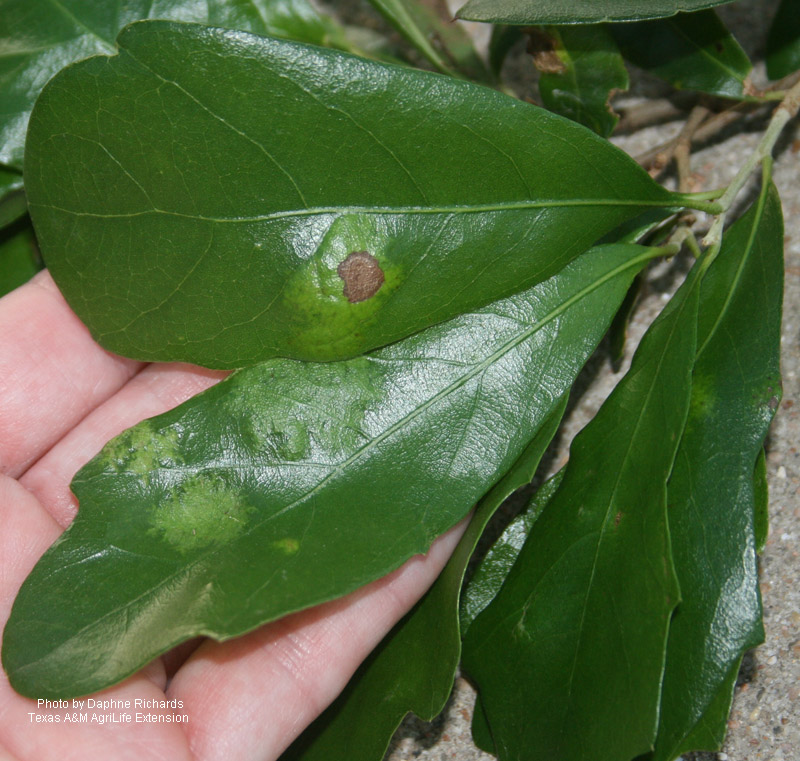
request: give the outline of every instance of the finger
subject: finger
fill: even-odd
[[[136,708],[129,711],[110,708],[81,708],[68,701],[68,708],[49,708],[14,692],[4,672],[0,676],[0,746],[6,749],[11,758],[20,761],[101,761],[131,759],[138,761],[188,761],[191,757],[182,723],[121,723],[92,721],[93,715],[107,717],[114,714],[128,713],[135,717]],[[0,475],[0,521],[4,528],[0,535],[0,620],[5,624],[16,592],[36,560],[60,533],[60,529],[38,504],[33,496],[12,479]],[[143,671],[123,683],[92,697],[96,700],[115,700],[118,707],[128,701],[134,706],[136,700],[165,700],[163,690]],[[156,715],[173,714],[170,708],[152,708],[144,711]],[[87,720],[65,723],[68,717],[83,715]]]
[[[44,272],[0,300],[0,472],[16,477],[35,461],[91,410],[118,390],[143,364],[107,353],[94,342],[86,328],[67,305],[48,273]]]
[[[94,410],[20,478],[20,482],[35,495],[50,514],[62,527],[66,527],[72,520],[78,508],[77,501],[69,489],[69,484],[76,471],[97,454],[104,444],[122,431],[146,418],[165,412],[219,381],[227,373],[207,370],[183,364],[150,364],[128,382],[123,388]]]
[[[205,642],[176,674],[166,694],[182,701],[195,719],[187,728],[192,751],[199,761],[265,761],[277,758],[296,736],[334,700],[365,657],[422,595],[442,569],[466,526],[466,520],[436,541],[427,555],[412,558],[402,568],[348,596],[287,617],[227,643]]]

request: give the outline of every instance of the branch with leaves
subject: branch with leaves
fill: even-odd
[[[333,705],[286,752],[285,759],[379,759],[408,711],[431,720],[446,703],[459,662],[479,691],[472,727],[476,744],[504,760],[670,761],[688,750],[720,747],[741,656],[763,638],[756,556],[765,543],[764,441],[780,397],[779,359],[783,273],[783,221],[772,169],[774,148],[800,109],[800,9],[796,0],[782,0],[768,43],[769,88],[753,86],[749,58],[706,0],[671,3],[469,0],[458,16],[494,25],[486,63],[441,2],[375,0],[371,3],[398,35],[349,26],[302,0],[161,4],[158,19],[118,2],[112,15],[64,0],[59,19],[29,0],[0,0],[6,107],[0,109],[0,285],[8,292],[45,264],[70,306],[104,349],[141,362],[187,362],[235,372],[214,387],[112,439],[71,481],[80,513],[22,584],[3,634],[3,666],[13,688],[27,697],[57,700],[93,694],[121,681],[193,637],[233,639],[292,613],[341,597],[398,568],[471,513],[469,526],[438,580],[373,653]],[[572,444],[567,465],[544,484],[489,548],[475,549],[504,499],[531,481],[559,428],[575,380],[610,328],[619,346],[642,274],[652,262],[676,256],[684,247],[695,259],[687,277],[649,328],[616,388]],[[608,141],[618,122],[611,99],[629,87],[628,62],[692,94],[687,108],[670,103],[646,118],[687,117],[676,138],[634,161]],[[691,151],[737,119],[757,110],[771,113],[758,145],[726,187],[692,192]],[[542,108],[523,101],[502,78],[503,62],[524,39],[536,68]],[[730,218],[744,186],[760,172],[760,190],[742,217]],[[704,234],[692,229],[695,211],[713,217]],[[677,190],[657,183],[674,163]],[[630,113],[621,124],[635,130],[644,118]],[[403,62],[428,61],[435,73]]]

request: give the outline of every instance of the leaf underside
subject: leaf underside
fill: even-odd
[[[521,25],[552,24],[586,24],[613,21],[632,21],[668,17],[680,12],[691,12],[724,4],[732,0],[650,0],[644,3],[639,0],[573,0],[567,4],[560,0],[469,0],[457,13],[457,17],[470,20]]]
[[[116,682],[185,639],[201,634],[223,640],[296,610],[339,596],[391,571],[414,554],[426,551],[435,537],[454,525],[517,459],[568,388],[617,307],[636,272],[654,252],[636,245],[598,247],[540,286],[425,331],[363,358],[328,364],[275,360],[241,371],[170,412],[136,426],[113,440],[73,478],[72,488],[81,503],[77,519],[41,559],[19,592],[3,636],[3,662],[14,688],[26,695],[55,698],[91,693]]]

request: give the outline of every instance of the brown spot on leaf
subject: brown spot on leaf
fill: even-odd
[[[534,64],[541,73],[550,74],[561,74],[568,70],[556,51],[557,45],[556,39],[537,27],[529,27],[524,30],[528,36],[528,41],[526,47],[527,52],[532,56]]]
[[[616,514],[614,521],[614,526],[616,529],[619,525],[621,521],[623,515],[621,511]]]
[[[352,304],[364,301],[375,295],[383,284],[385,279],[384,274],[376,258],[366,251],[353,251],[338,265],[337,273],[344,282],[343,294]]]

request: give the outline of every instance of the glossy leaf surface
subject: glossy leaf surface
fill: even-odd
[[[564,470],[557,473],[538,489],[526,508],[510,523],[481,560],[466,584],[461,598],[460,611],[461,632],[466,633],[472,622],[493,600],[514,564],[534,523],[560,484]],[[479,693],[475,701],[471,729],[473,740],[478,747],[487,752],[497,755]]]
[[[671,761],[684,746],[683,741],[704,714],[743,653],[763,640],[754,529],[754,468],[780,397],[780,370],[781,306],[783,290],[783,227],[777,191],[770,187],[749,212],[726,232],[722,250],[703,280],[698,327],[698,354],[693,375],[691,410],[668,488],[670,530],[675,566],[683,597],[671,624],[663,686],[660,726],[653,761]],[[724,734],[724,720],[717,732]]]
[[[763,448],[758,456],[754,470],[754,500],[755,504],[754,521],[756,548],[757,553],[761,554],[765,548],[769,533],[769,517],[768,508],[769,492],[767,479],[766,458]]]
[[[540,70],[539,89],[544,104],[548,109],[584,125],[603,137],[610,135],[619,118],[610,105],[610,99],[615,92],[627,90],[629,83],[627,70],[614,40],[603,25],[547,27],[540,33],[532,35],[532,42],[548,40],[549,51],[534,52],[534,61]]]
[[[563,477],[563,471],[558,472],[538,489],[527,506],[506,528],[481,559],[465,586],[460,605],[460,623],[462,631],[466,632],[475,619],[494,599],[514,564],[534,523],[538,518],[547,503],[555,493]]]
[[[141,21],[122,32],[118,57],[85,60],[58,75],[43,92],[31,121],[26,172],[29,205],[47,265],[68,301],[103,346],[123,355],[150,360],[183,360],[214,367],[237,367],[278,355],[306,359],[334,359],[355,355],[532,285],[552,275],[614,226],[650,207],[676,204],[676,198],[654,183],[629,157],[583,128],[492,90],[440,75],[367,61],[331,50],[191,25]]]
[[[551,413],[583,363],[588,324],[606,325],[633,277],[653,250],[627,245],[598,248],[540,286],[425,331],[368,356],[329,365],[277,359],[240,372],[170,412],[136,426],[113,440],[75,476],[71,486],[81,504],[76,521],[41,559],[19,592],[3,637],[3,663],[14,687],[23,694],[51,697],[90,693],[116,682],[181,641],[199,634],[228,639],[285,614],[344,594],[398,567],[404,560],[427,549],[435,537],[454,525],[520,456],[537,428]],[[75,589],[92,589],[92,594],[75,595]]]
[[[488,82],[490,78],[486,67],[477,53],[471,40],[462,27],[452,22],[445,0],[369,0],[427,60],[443,73],[454,73],[459,72],[475,80]]]
[[[539,517],[500,592],[469,628],[464,645],[464,667],[477,684],[499,759],[616,761],[648,752],[654,739],[668,623],[680,595],[671,561],[666,509],[666,483],[688,411],[691,368],[695,354],[699,267],[695,269],[643,338],[630,369],[590,423],[574,440],[561,485]]]
[[[722,746],[727,730],[727,726],[739,670],[741,663],[740,658],[732,667],[722,684],[701,717],[684,740],[679,753],[686,753],[694,749],[717,750]]]
[[[768,76],[772,79],[779,79],[795,71],[800,69],[800,0],[782,0],[779,6],[768,35],[766,56],[767,70]]]
[[[106,0],[88,3],[81,0],[0,0],[0,79],[3,83],[2,103],[0,110],[0,161],[21,169],[27,123],[34,103],[46,82],[61,69],[72,62],[97,54],[115,52],[115,37],[125,25],[141,19],[154,18],[201,23],[324,44],[337,38],[339,31],[330,19],[321,17],[306,0],[141,0]]]
[[[632,21],[668,17],[682,11],[696,11],[727,3],[732,0],[646,0],[576,0],[566,3],[561,0],[469,0],[457,13],[458,17],[471,20],[524,25],[549,24],[586,24],[611,21]]]
[[[408,712],[412,712],[428,722],[443,710],[451,691],[461,652],[461,636],[459,626],[459,602],[464,574],[476,545],[488,521],[507,496],[532,479],[542,455],[559,426],[566,402],[566,395],[542,426],[514,466],[479,503],[464,535],[440,576],[422,600],[394,629],[356,673],[343,693],[298,740],[281,761],[327,761],[332,758],[346,758],[350,761],[371,761],[382,758],[392,735]],[[599,339],[601,330],[592,335]],[[586,352],[587,344],[579,349]]]
[[[690,89],[726,97],[741,98],[746,95],[745,82],[752,68],[749,58],[736,40],[730,33],[713,10],[690,14],[680,14],[671,18],[634,24],[617,24],[610,28],[626,58],[637,66],[664,79],[678,89]]]

